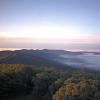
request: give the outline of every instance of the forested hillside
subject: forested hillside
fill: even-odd
[[[42,67],[30,65],[16,64],[1,64],[0,67],[0,98],[2,98],[1,100],[5,98],[11,97],[15,95],[23,94],[27,94],[31,92],[32,95],[31,100],[99,100],[100,98],[100,75],[98,71],[98,73],[82,70],[66,70],[58,68],[48,67]]]
[[[0,100],[23,100],[21,99],[14,99],[20,95],[23,95],[23,97],[26,95],[30,95],[29,98],[24,98],[24,100],[100,100],[100,72],[87,69],[75,69],[68,66],[63,65],[57,62],[50,60],[50,58],[46,59],[47,57],[46,55],[51,56],[51,58],[57,54],[59,53],[57,52],[53,53],[49,52],[48,54],[47,52],[33,51],[38,53],[37,58],[35,54],[36,53],[32,54],[32,52],[28,52],[25,50],[23,51],[16,51],[12,52],[10,51],[6,51],[0,52],[0,96]],[[57,66],[58,64],[58,68]]]

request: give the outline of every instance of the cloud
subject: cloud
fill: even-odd
[[[40,47],[40,44],[42,48],[43,44],[48,44],[51,46],[53,45],[50,45],[51,44],[67,44],[65,45],[70,44],[100,44],[100,37],[96,37],[95,35],[95,37],[91,36],[92,37],[83,37],[75,39],[70,39],[66,38],[62,39],[64,38],[32,38],[34,37],[31,38],[27,37],[29,38],[23,37],[25,38],[19,37],[21,38],[16,37],[18,38],[12,37],[14,38],[6,37],[0,37],[0,47],[3,47],[1,48],[6,47],[10,47],[8,48],[13,47],[15,47],[13,48],[18,47],[35,47],[32,45],[36,45],[34,46],[39,45]]]
[[[90,35],[91,34],[85,33],[87,34],[84,34],[82,29],[80,27],[76,27],[71,25],[63,25],[51,24],[47,23],[49,24],[45,23],[47,24],[43,23],[45,24],[27,25],[21,25],[17,26],[19,25],[8,26],[5,28],[0,32],[0,36],[5,37],[17,37],[15,38],[20,37],[18,38],[22,37],[26,37],[41,38],[47,38],[54,39],[52,38],[60,39],[58,38],[65,39],[63,38],[70,39],[74,39]]]

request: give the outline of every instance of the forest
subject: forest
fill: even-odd
[[[80,69],[81,70],[66,70],[58,68],[50,67],[40,67],[31,65],[17,64],[0,64],[0,98],[4,99],[10,96],[12,96],[22,94],[27,94],[31,92],[33,100],[100,100],[100,74],[92,71],[88,71]]]
[[[0,57],[0,61],[5,60],[6,63],[1,63],[0,66],[0,100],[7,100],[7,98],[11,98],[16,96],[23,95],[31,94],[31,98],[26,100],[100,100],[100,72],[83,68],[72,68],[68,66],[57,64],[57,62],[55,62],[50,60],[50,63],[48,58],[46,63],[46,58],[43,62],[39,57],[36,57],[36,63],[32,64],[26,63],[28,62],[23,63],[22,54],[21,56],[22,58],[19,57],[21,63],[18,64],[14,62],[15,60],[14,61],[16,55],[12,56],[12,53],[9,54],[4,56],[4,53],[0,53],[3,55]],[[8,60],[10,56],[10,58],[12,57],[13,59],[11,64],[9,60]],[[28,54],[28,61],[32,59],[30,57]],[[38,64],[37,64],[39,59],[39,63],[40,63],[41,60],[41,64]],[[48,64],[49,62],[50,65],[48,67]],[[7,64],[7,60],[9,61]],[[26,58],[25,61],[27,61]],[[56,66],[59,65],[58,67]],[[11,100],[13,99],[8,99]]]

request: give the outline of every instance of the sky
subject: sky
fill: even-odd
[[[36,48],[57,49],[79,49],[96,50],[100,50],[100,0],[0,0],[0,48]]]

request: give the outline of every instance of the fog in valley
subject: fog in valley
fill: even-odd
[[[73,67],[73,66],[76,67],[87,68],[91,69],[100,70],[100,55],[99,54],[91,53],[83,53],[79,54],[65,54],[59,55],[59,58],[57,59],[56,60],[64,64],[65,64],[69,65]]]

